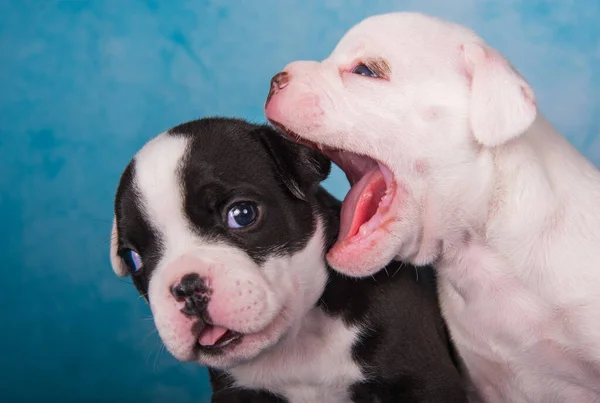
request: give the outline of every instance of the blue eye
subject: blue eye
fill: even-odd
[[[258,207],[254,203],[246,202],[242,202],[237,204],[230,208],[227,214],[227,225],[231,228],[243,228],[253,224],[256,220],[258,216]]]
[[[130,272],[134,274],[141,270],[143,267],[141,256],[136,252],[130,249],[128,249],[123,252],[122,257]]]
[[[373,77],[377,78],[378,76],[369,68],[366,65],[362,64],[358,64],[352,71],[352,73],[360,75]]]

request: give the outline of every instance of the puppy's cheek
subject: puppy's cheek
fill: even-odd
[[[252,333],[259,332],[269,324],[280,310],[280,305],[268,287],[259,276],[240,276],[236,278],[230,278],[215,276],[213,280],[213,293],[208,308],[208,314],[213,322],[229,329],[243,333]]]
[[[168,351],[177,359],[181,361],[189,361],[194,359],[194,355],[193,348],[196,342],[192,332],[193,320],[180,312],[181,305],[176,301],[166,292],[160,292],[160,290],[169,288],[158,286],[158,282],[151,283],[149,294],[150,306],[158,333]]]
[[[347,276],[360,278],[375,274],[388,264],[395,257],[399,242],[387,232],[383,230],[378,230],[367,239],[354,244],[337,244],[332,247],[327,255],[327,261],[333,269]]]
[[[243,356],[250,358],[254,356],[264,349],[274,344],[283,336],[290,326],[290,319],[294,317],[294,313],[284,308],[284,311],[280,311],[276,317],[259,333],[255,333],[244,336],[244,351],[238,352]]]

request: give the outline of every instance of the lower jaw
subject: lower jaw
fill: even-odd
[[[283,327],[283,323],[286,316],[286,309],[284,308],[276,315],[275,319],[259,332],[244,334],[238,339],[220,348],[212,350],[203,348],[197,349],[197,354],[203,354],[207,356],[220,357],[221,362],[228,361],[228,365],[223,366],[223,369],[230,368],[251,361],[278,343],[282,337],[283,333],[278,330]],[[203,366],[208,364],[201,363]]]
[[[225,352],[229,349],[231,349],[238,345],[242,343],[245,335],[240,335],[240,336],[228,340],[224,342],[217,345],[211,346],[206,346],[198,344],[197,349],[208,355],[216,355],[221,354]]]
[[[388,262],[379,262],[377,256],[381,255],[379,247],[387,233],[386,229],[378,229],[367,237],[349,241],[343,241],[335,244],[327,253],[326,258],[330,266],[339,273],[353,277],[361,277],[373,274],[383,267]]]
[[[339,248],[368,243],[371,238],[376,238],[378,234],[386,233],[388,227],[394,219],[392,210],[396,200],[396,186],[393,182],[383,199],[380,202],[375,214],[357,228],[353,234],[349,236],[347,235],[341,239],[338,239],[333,248]]]
[[[399,207],[398,195],[395,186],[390,203],[381,207],[371,219],[361,225],[356,233],[344,239],[339,239],[328,252],[326,256],[328,263],[337,271],[343,274],[354,277],[361,277],[373,274],[384,267],[394,257],[387,258],[387,250],[390,246],[391,231],[389,227],[395,222]]]

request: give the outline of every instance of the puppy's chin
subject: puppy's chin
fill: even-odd
[[[327,255],[327,260],[330,266],[339,273],[352,277],[360,278],[373,275],[387,265],[396,255],[395,251],[398,243],[391,235],[383,230],[376,230],[368,239],[358,240],[352,243],[344,242],[336,243],[330,250]]]
[[[207,348],[202,346],[196,341],[187,349],[187,353],[176,356],[180,361],[189,362],[195,362],[201,365],[217,369],[226,370],[256,359],[263,353],[277,345],[287,334],[292,326],[292,323],[289,317],[289,309],[283,308],[276,316],[274,320],[270,323],[261,331],[254,333],[241,335],[222,347],[215,348],[211,347]]]
[[[388,195],[378,203],[377,191],[369,190],[369,185],[361,184],[362,180],[353,185],[343,204],[341,218],[342,222],[338,239],[326,256],[328,262],[333,269],[345,275],[353,277],[362,277],[371,275],[377,272],[387,265],[397,254],[403,243],[403,238],[397,234],[404,231],[398,231],[402,225],[401,218],[405,202],[404,191],[393,185]],[[385,198],[389,199],[386,204]]]
[[[336,271],[347,276],[360,278],[372,275],[383,269],[392,259],[410,263],[416,266],[423,266],[431,264],[440,256],[442,244],[437,236],[429,237],[421,224],[422,218],[419,214],[416,202],[408,197],[404,200],[398,200],[387,222],[365,236],[359,233],[348,239],[339,239],[328,252],[326,256],[329,265]]]

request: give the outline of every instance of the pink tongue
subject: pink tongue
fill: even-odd
[[[352,187],[345,198],[342,205],[340,229],[338,239],[338,243],[357,234],[361,225],[371,219],[376,212],[380,201],[386,190],[386,183],[383,174],[377,165],[372,170],[368,172],[356,183]]]
[[[206,327],[202,331],[199,337],[198,341],[200,345],[205,346],[212,346],[217,343],[220,338],[229,330],[223,327],[210,325],[206,325]]]

